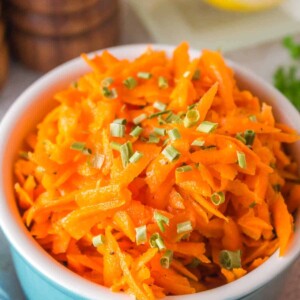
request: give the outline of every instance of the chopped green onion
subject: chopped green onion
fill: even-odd
[[[164,111],[165,110],[167,106],[166,104],[159,101],[157,101],[153,103],[153,107],[160,111]]]
[[[251,146],[252,146],[255,138],[256,133],[252,130],[247,130],[244,132],[245,142],[246,140],[246,145]]]
[[[104,97],[108,98],[113,99],[117,98],[118,96],[116,89],[114,88],[110,90],[108,87],[103,87],[102,89],[102,93]]]
[[[194,107],[198,104],[196,103],[194,103],[190,105],[186,108],[189,110],[194,109],[192,108],[196,108]]]
[[[158,79],[158,84],[159,88],[164,89],[169,87],[168,80],[164,77],[160,76]]]
[[[95,169],[101,169],[102,166],[104,162],[105,158],[105,156],[100,154],[96,154],[93,159],[92,164]]]
[[[95,236],[92,238],[92,242],[94,247],[99,247],[99,246],[104,244],[105,243],[105,239],[104,235],[100,234],[100,235]]]
[[[143,79],[150,79],[152,76],[152,74],[148,72],[138,72],[137,77]]]
[[[151,143],[156,144],[160,142],[160,138],[154,134],[150,134],[149,137],[148,143]]]
[[[160,230],[163,232],[165,232],[165,229],[164,224],[169,225],[169,218],[163,215],[156,211],[154,213],[154,218],[157,223],[157,226],[158,224]]]
[[[158,120],[159,125],[163,125],[168,123],[162,118],[164,117],[160,116],[162,115],[158,116],[157,120]]]
[[[175,160],[180,157],[180,152],[178,152],[176,148],[175,149],[172,145],[168,145],[162,152],[163,155],[171,162]]]
[[[232,270],[234,268],[240,268],[241,266],[241,251],[239,250],[235,251],[223,250],[220,252],[219,259],[220,263],[222,267],[228,270]]]
[[[211,202],[212,200],[213,204],[218,205],[216,206],[220,205],[225,202],[225,194],[222,192],[217,192],[213,193],[211,197]]]
[[[125,125],[120,124],[116,123],[111,123],[110,126],[110,132],[111,136],[116,137],[124,137],[125,135]]]
[[[142,133],[143,129],[142,127],[138,126],[137,126],[130,132],[129,136],[130,135],[134,137],[137,137]]]
[[[129,162],[129,160],[133,153],[132,147],[132,143],[129,141],[120,146],[120,150],[121,158],[124,169],[125,168]]]
[[[124,118],[118,118],[120,119],[116,119],[112,122],[117,124],[126,125],[127,124],[127,120]]]
[[[184,233],[194,230],[193,229],[191,221],[188,221],[184,222],[177,224],[177,233],[179,233],[177,234]]]
[[[131,157],[129,158],[129,162],[131,163],[135,163],[139,161],[143,156],[143,153],[138,151],[135,151]]]
[[[157,112],[150,115],[149,118],[150,119],[160,116],[165,114],[170,113],[170,110],[165,110],[163,111]]]
[[[176,172],[182,173],[187,172],[192,170],[192,167],[187,165],[185,166],[183,166],[176,168]]]
[[[83,154],[87,155],[91,155],[92,154],[92,150],[89,148],[84,148],[82,151]]]
[[[114,150],[120,151],[120,149],[122,145],[120,143],[113,141],[110,143],[111,148]]]
[[[186,71],[183,75],[184,78],[188,78],[190,75],[190,71]]]
[[[180,123],[182,122],[181,118],[177,115],[172,113],[171,111],[166,118],[165,122],[166,121],[168,123]]]
[[[110,77],[108,77],[106,78],[101,81],[101,86],[104,87],[109,87],[114,81],[114,79]]]
[[[243,169],[247,168],[246,157],[244,153],[243,152],[237,151],[237,155],[238,163],[239,167]]]
[[[249,208],[254,208],[257,204],[254,200],[249,206]]]
[[[242,133],[237,133],[235,137],[236,137],[236,139],[240,141],[244,144],[246,144],[246,140],[242,135]]]
[[[136,87],[137,85],[137,83],[136,79],[132,77],[129,77],[123,81],[124,86],[131,90],[132,89]]]
[[[167,269],[169,268],[173,258],[173,251],[170,250],[166,250],[163,256],[162,257],[161,256],[160,263],[162,267]]]
[[[281,185],[280,184],[277,184],[273,185],[273,188],[275,192],[279,193],[281,190]]]
[[[249,118],[249,120],[253,122],[257,122],[257,117],[254,115],[250,115]]]
[[[28,152],[23,151],[22,150],[19,154],[20,157],[24,159],[29,159]]]
[[[144,113],[143,113],[139,115],[133,119],[133,123],[136,125],[139,124],[146,119],[147,119],[147,115]]]
[[[163,250],[166,249],[165,243],[164,242],[162,238],[159,233],[156,233],[152,234],[152,235],[149,240],[149,243],[152,248],[159,248],[159,250]]]
[[[200,74],[200,69],[196,69],[193,75],[192,80],[199,80],[200,78],[201,72]]]
[[[166,141],[163,142],[163,146],[165,146],[169,143],[170,139],[168,138],[164,140]]]
[[[184,126],[187,128],[191,127],[197,123],[200,117],[199,111],[191,109],[193,110],[188,110],[185,117],[183,121],[184,122]]]
[[[201,147],[204,146],[205,142],[204,140],[199,140],[197,139],[193,141],[191,145],[193,146],[197,146]]]
[[[83,142],[73,142],[70,147],[70,149],[78,151],[82,151],[81,152],[85,149],[86,144]]]
[[[170,130],[169,129],[167,133],[171,141],[173,141],[177,140],[181,138],[181,135],[178,129],[176,128]]]
[[[154,133],[160,136],[165,136],[166,134],[166,129],[162,128],[154,128]]]
[[[210,133],[212,132],[217,128],[218,124],[216,123],[211,122],[207,121],[203,121],[197,128],[197,131],[205,133]]]
[[[191,262],[186,266],[189,268],[193,268],[191,269],[198,267],[200,264],[200,260],[196,258],[193,258]]]
[[[136,234],[136,244],[138,245],[146,243],[147,239],[147,230],[146,225],[145,225],[135,228]]]

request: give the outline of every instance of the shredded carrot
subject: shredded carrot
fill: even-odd
[[[251,91],[238,89],[233,71],[226,64],[220,53],[206,50],[196,59],[190,59],[187,43],[183,43],[176,48],[171,59],[162,51],[155,51],[150,48],[135,60],[119,59],[106,51],[91,58],[84,54],[83,58],[92,70],[52,97],[58,104],[25,140],[24,146],[15,164],[15,190],[18,203],[24,222],[39,244],[56,259],[86,279],[111,288],[115,292],[126,292],[140,299],[149,300],[171,295],[181,295],[204,291],[238,279],[258,267],[279,248],[281,256],[287,252],[293,235],[293,212],[300,206],[300,190],[297,164],[289,154],[284,151],[284,144],[297,142],[300,138],[293,129],[275,120],[271,106],[261,102]],[[224,253],[239,257],[231,267],[221,260]]]

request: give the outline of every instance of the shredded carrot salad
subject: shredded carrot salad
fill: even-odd
[[[53,97],[59,103],[26,139],[27,144],[15,164],[15,190],[24,221],[31,234],[45,250],[57,260],[86,279],[111,288],[114,292],[125,291],[140,300],[160,298],[169,295],[189,294],[207,290],[240,278],[263,263],[277,248],[284,256],[293,233],[293,213],[300,204],[300,188],[296,162],[284,151],[283,144],[296,142],[300,138],[294,130],[274,119],[271,106],[263,103],[249,91],[239,89],[234,78],[234,73],[225,63],[220,53],[206,50],[196,60],[189,57],[187,43],[181,43],[170,58],[162,51],[148,50],[133,61],[117,58],[106,51],[92,58],[82,56],[93,70]]]

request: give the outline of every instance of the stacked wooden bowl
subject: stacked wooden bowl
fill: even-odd
[[[20,0],[9,0],[8,16],[10,27],[10,39],[12,50],[17,58],[30,68],[41,71],[46,71],[65,61],[75,57],[79,55],[83,52],[88,52],[117,44],[119,31],[118,12],[118,0]]]
[[[5,27],[3,19],[2,8],[3,3],[0,0],[0,89],[2,88],[6,79],[8,71],[9,62],[8,49],[5,39]]]

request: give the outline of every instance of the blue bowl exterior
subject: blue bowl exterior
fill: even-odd
[[[24,292],[27,299],[30,300],[86,300],[86,298],[81,297],[53,282],[31,266],[13,247],[10,247],[11,252],[14,265],[22,288]]]

